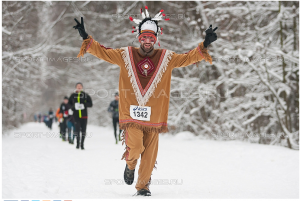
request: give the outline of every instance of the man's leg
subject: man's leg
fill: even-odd
[[[64,139],[64,121],[62,121],[60,125],[60,131],[62,138],[63,141]]]
[[[87,121],[87,119],[80,119],[81,123],[82,135],[81,145],[81,149],[84,149],[84,143],[86,135]]]
[[[77,144],[76,148],[78,149],[80,144],[80,119],[75,119],[75,130],[74,134],[75,134],[77,140]]]
[[[61,121],[59,124],[60,134],[60,138],[62,138],[62,126],[63,128]]]
[[[52,131],[52,125],[53,121],[52,118],[49,122],[49,127]]]
[[[156,160],[158,151],[158,145],[159,133],[149,132],[144,132],[143,139],[143,144],[145,148],[141,155],[141,160],[138,173],[138,178],[136,186],[135,186],[137,190],[145,189],[149,190],[148,185]]]
[[[121,141],[121,131],[123,130],[119,129],[119,137],[119,141]],[[117,123],[119,128],[120,128],[119,122],[119,118],[117,118]]]
[[[65,118],[62,123],[63,127],[62,125],[63,129],[62,127],[62,133],[63,139],[65,142],[66,138],[66,134],[67,126],[67,121]]]
[[[73,133],[72,142],[70,143],[74,144],[74,140],[76,135],[75,132],[75,123],[71,122],[72,126],[71,128],[73,131]]]
[[[117,125],[116,118],[112,118],[113,122],[114,134],[116,142],[116,145],[118,141],[117,138]]]
[[[70,144],[71,134],[71,123],[69,120],[67,123],[68,139],[68,140]]]
[[[137,159],[141,156],[140,155],[144,150],[145,149],[143,145],[143,132],[139,129],[133,127],[131,128],[127,128],[125,131],[125,138],[126,150],[123,156],[125,159],[129,169],[131,170],[135,169],[137,163]]]

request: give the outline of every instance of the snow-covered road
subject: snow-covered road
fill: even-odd
[[[282,147],[253,144],[235,141],[218,141],[202,140],[186,132],[179,134],[175,137],[168,135],[160,135],[157,170],[153,171],[152,179],[154,183],[150,187],[152,198],[194,198],[198,199],[207,198],[282,198],[299,198],[299,152]],[[87,129],[89,136],[86,140],[85,146],[86,150],[77,150],[75,146],[62,141],[58,136],[58,129],[57,124],[53,125],[54,129],[50,131],[44,124],[34,123],[29,123],[16,130],[11,132],[9,136],[3,136],[2,141],[3,148],[2,187],[3,198],[9,199],[18,198],[77,199],[124,198],[131,198],[136,191],[134,185],[128,186],[122,181],[125,162],[120,160],[124,150],[124,146],[114,144],[113,129],[89,125]],[[56,137],[49,133],[55,133]],[[137,179],[137,170],[135,176]]]

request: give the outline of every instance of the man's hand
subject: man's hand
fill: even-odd
[[[210,27],[205,31],[206,33],[204,44],[204,47],[207,48],[207,46],[211,44],[213,42],[217,40],[217,34],[214,32],[216,31],[218,27],[217,27],[213,29],[212,30],[212,25],[210,25]]]
[[[75,17],[74,20],[76,21],[77,25],[75,26],[73,26],[73,28],[78,29],[80,35],[83,39],[84,40],[88,38],[88,35],[85,31],[83,17],[81,17],[81,25]]]

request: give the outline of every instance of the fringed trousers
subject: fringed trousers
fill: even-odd
[[[138,173],[138,179],[135,187],[138,190],[145,189],[149,190],[149,186],[151,181],[151,176],[152,172],[155,167],[158,150],[158,145],[159,133],[148,131],[143,131],[137,128],[133,127],[129,127],[124,131],[123,136],[123,141],[126,145],[126,150],[123,155],[122,159],[125,159],[128,166],[128,168],[132,170],[136,168],[137,161],[141,154],[141,159],[139,168]]]

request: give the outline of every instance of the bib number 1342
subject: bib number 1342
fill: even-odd
[[[144,107],[134,105],[130,105],[130,114],[131,118],[138,120],[146,121],[150,121],[151,109],[151,107],[144,106]]]

